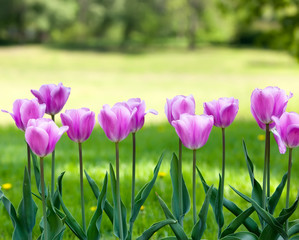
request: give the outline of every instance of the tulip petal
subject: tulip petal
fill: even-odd
[[[234,120],[238,112],[239,107],[238,106],[238,105],[233,104],[226,107],[223,107],[220,111],[221,127],[224,128],[229,126]]]
[[[278,145],[279,151],[282,155],[283,154],[286,152],[286,147],[284,143],[285,142],[283,142],[281,137],[277,131],[273,129],[272,131],[275,139]]]
[[[37,90],[32,89],[31,92],[38,100],[40,104],[45,103],[45,100],[40,92]]]
[[[61,113],[60,115],[62,124],[65,126],[68,126],[69,128],[67,132],[68,135],[71,140],[76,141],[77,139],[76,140],[76,135],[74,130],[74,126],[72,118],[66,113]]]
[[[46,154],[47,156],[47,149],[49,141],[49,137],[47,133],[44,129],[36,127],[28,127],[26,130],[25,134],[25,138],[31,149],[35,154],[41,157],[44,157]]]
[[[42,109],[40,109],[40,106],[37,100],[35,99],[32,100],[24,101],[20,109],[20,114],[22,122],[25,128],[27,127],[27,124],[30,119],[37,119],[43,117],[43,114],[40,113],[44,113]]]
[[[101,127],[104,131],[107,137],[113,142],[117,142],[117,136],[115,132],[115,128],[118,120],[117,119],[116,115],[111,109],[109,106],[110,105],[104,105],[98,116],[98,120]]]
[[[287,141],[288,147],[293,148],[297,147],[298,145],[299,147],[299,124],[296,124],[288,126],[287,131]]]
[[[59,83],[57,87],[56,87],[51,91],[51,95],[53,107],[52,112],[53,115],[56,114],[61,111],[61,110],[64,106],[69,97],[71,88],[65,87],[60,83]]]
[[[82,142],[87,140],[90,136],[94,128],[95,124],[95,113],[91,111],[86,113],[81,117],[80,124],[80,137],[79,141]]]

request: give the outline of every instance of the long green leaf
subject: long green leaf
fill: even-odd
[[[82,229],[79,224],[75,219],[67,208],[62,199],[62,198],[61,194],[57,195],[59,196],[60,204],[65,214],[66,218],[66,222],[71,231],[80,239],[83,240],[87,240],[87,236],[86,235]]]
[[[252,206],[240,214],[228,225],[226,229],[222,232],[221,237],[224,237],[230,234],[233,234],[246,219],[254,212],[254,208]]]
[[[189,195],[183,176],[182,177],[182,182],[183,206],[183,210],[182,215],[180,215],[179,192],[179,186],[178,165],[178,159],[174,152],[173,154],[171,164],[170,172],[173,190],[172,199],[172,210],[174,215],[179,222],[181,222],[185,215],[190,209],[190,199]]]
[[[15,209],[11,202],[9,201],[1,190],[1,187],[0,190],[0,199],[4,205],[4,206],[10,217],[14,227],[14,230],[12,238],[14,240],[21,240],[27,237],[28,239],[28,234],[25,227],[22,223],[18,217]]]
[[[48,235],[48,239],[55,240],[61,240],[63,237],[64,232],[66,228],[64,224],[64,222],[65,218],[60,218],[60,216],[56,213],[55,208],[55,207],[50,196],[47,199],[47,204],[48,208],[47,213],[47,223]],[[43,240],[43,235],[42,238]]]
[[[60,204],[59,195],[60,193],[62,197],[62,180],[65,173],[66,172],[62,172],[59,176],[57,182],[57,188],[55,192],[54,193],[53,199],[52,199],[54,207],[59,209],[60,208]]]
[[[114,211],[113,220],[114,218],[113,225],[114,233],[119,239],[120,237],[120,220],[118,214],[117,193],[116,195],[116,180],[114,170],[112,166],[112,164],[110,164],[110,176],[111,182],[112,194],[114,207]],[[122,201],[121,202],[121,213],[122,217],[123,235],[124,239],[126,239],[128,234],[126,220],[126,209]]]
[[[94,180],[90,177],[86,171],[84,170],[86,177],[91,188],[93,192],[96,199],[98,199],[99,195],[100,195],[100,191],[97,185]],[[113,208],[106,198],[104,210],[112,224],[113,224]]]
[[[299,224],[297,224],[289,228],[288,233],[289,236],[292,236],[296,234],[299,234]]]
[[[221,176],[219,173],[219,184],[217,193],[216,197],[215,206],[215,213],[216,221],[220,230],[221,230],[224,224],[223,207],[223,192],[224,190],[222,186],[222,181],[223,181]]]
[[[28,233],[31,234],[33,229],[35,225],[37,210],[37,206],[34,201],[32,197],[31,190],[31,185],[28,171],[26,167],[25,168],[24,172],[23,189],[23,197],[19,206],[18,211],[18,217],[25,227]]]
[[[299,240],[299,236],[297,236],[299,235],[295,236],[289,239],[292,240]]]
[[[167,219],[153,224],[150,228],[143,232],[143,234],[135,240],[147,240],[151,238],[153,234],[165,226],[168,225],[177,223],[177,221],[172,219]]]
[[[134,200],[134,206],[132,211],[133,211],[132,215],[130,219],[130,222],[133,223],[136,219],[140,210],[141,206],[143,205],[151,191],[154,185],[158,175],[159,171],[164,155],[164,153],[163,153],[160,158],[154,170],[154,172],[152,180],[143,187],[142,188],[138,193]]]
[[[108,184],[108,174],[106,173],[103,184],[103,186],[97,201],[97,208],[89,224],[89,226],[87,232],[87,236],[88,240],[96,240],[100,239],[100,228],[103,211],[105,203],[107,190]]]
[[[41,193],[41,183],[40,170],[36,155],[30,150],[33,164],[33,168],[36,182],[37,189],[41,197],[42,194]],[[46,185],[44,186],[45,192],[45,197],[49,196],[48,195],[48,191]]]
[[[175,223],[170,225],[171,228],[173,232],[177,238],[179,240],[188,240],[188,238],[183,229],[181,225],[177,222]],[[173,214],[171,212],[164,201],[157,195],[159,202],[165,215],[167,219],[177,220]]]
[[[252,199],[243,194],[237,190],[235,188],[231,187],[237,194],[247,201],[250,202],[255,209],[258,214],[276,231],[285,239],[287,239],[287,235],[285,231],[283,229],[281,224],[270,214],[262,208],[260,207],[258,203],[257,203]]]
[[[247,232],[237,232],[239,233],[232,234],[223,238],[220,239],[222,240],[258,240],[258,238],[255,234]]]
[[[224,197],[223,200],[223,204],[226,209],[227,209],[236,216],[237,216],[243,212],[236,204],[229,200]],[[243,223],[246,228],[251,232],[258,236],[260,235],[260,231],[258,226],[249,216]],[[210,203],[213,209],[215,216],[215,209],[214,211],[215,206],[215,202],[218,190],[214,187],[213,186],[212,195],[211,193]],[[199,169],[197,168],[198,175],[199,175],[205,192],[206,194],[210,187],[206,182],[201,173]]]
[[[276,207],[278,203],[280,198],[285,185],[287,180],[287,173],[283,176],[282,180],[271,197],[269,198],[268,205],[268,209],[271,215],[272,214],[273,214]]]
[[[211,186],[207,192],[205,198],[204,202],[201,209],[199,213],[199,219],[192,229],[192,235],[191,233],[192,240],[200,240],[205,230],[207,225],[206,223],[208,211],[210,199],[212,194],[213,186]]]

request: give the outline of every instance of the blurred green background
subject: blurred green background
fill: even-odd
[[[287,111],[299,111],[299,68],[296,58],[298,54],[298,40],[299,2],[294,0],[234,0],[149,0],[54,0],[50,1],[36,0],[0,0],[0,108],[11,111],[14,100],[20,98],[33,98],[30,89],[38,89],[42,84],[63,82],[65,86],[71,87],[71,95],[64,109],[88,107],[98,114],[103,104],[113,104],[118,101],[124,101],[132,97],[139,97],[145,100],[147,107],[158,110],[159,116],[147,115],[145,127],[138,133],[137,152],[137,190],[151,178],[153,168],[162,152],[167,151],[161,168],[162,174],[136,222],[134,233],[135,238],[156,221],[165,219],[154,192],[158,192],[170,207],[171,199],[171,185],[169,173],[171,154],[177,151],[177,137],[173,129],[167,122],[164,112],[165,98],[171,98],[178,94],[193,95],[196,101],[196,113],[201,115],[203,102],[223,97],[234,97],[240,100],[240,108],[236,120],[227,131],[227,169],[225,195],[244,209],[249,205],[230,191],[228,183],[250,196],[250,183],[242,148],[242,138],[246,141],[250,155],[255,165],[258,180],[262,183],[263,154],[264,148],[263,131],[259,129],[250,112],[250,95],[254,88],[263,88],[270,85],[279,87],[294,94],[288,105]],[[0,113],[0,186],[11,182],[12,188],[3,190],[16,207],[20,200],[24,166],[26,161],[24,134],[14,126],[9,114]],[[80,201],[77,156],[77,146],[64,135],[56,147],[57,166],[56,174],[66,171],[64,183],[64,200],[75,217],[80,221]],[[84,167],[100,186],[109,162],[114,163],[114,147],[97,124],[90,138],[83,147]],[[209,184],[218,185],[218,174],[221,170],[221,146],[219,129],[214,128],[207,144],[198,153],[198,165]],[[130,204],[130,194],[126,193],[131,186],[131,140],[129,136],[120,146],[122,198],[128,208]],[[272,193],[287,169],[287,156],[279,154],[276,142],[271,138],[271,155]],[[10,239],[12,232],[12,224],[2,204],[0,204],[0,239]],[[299,152],[294,150],[291,202],[295,199],[298,188]],[[188,187],[191,191],[191,152],[184,148],[183,161],[183,170]],[[85,194],[87,221],[91,218],[96,202],[85,180]],[[217,237],[217,227],[210,207],[209,222],[204,238],[212,240]],[[102,228],[104,239],[114,239],[110,222],[104,216]],[[198,178],[198,210],[203,202],[204,194]],[[171,229],[165,228],[152,238],[157,239],[171,234]],[[190,213],[186,216],[185,230],[191,232],[192,218]],[[50,158],[46,158],[47,179],[50,183]],[[225,226],[234,218],[225,210]],[[282,209],[285,204],[285,192],[277,208]],[[33,237],[38,238],[39,230],[36,223]],[[68,229],[64,239],[74,239]],[[41,218],[42,211],[38,210],[37,224]],[[298,209],[292,219],[299,219]],[[42,204],[36,200],[40,210]]]

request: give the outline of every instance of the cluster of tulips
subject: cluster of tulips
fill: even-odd
[[[32,232],[35,225],[37,208],[32,196],[33,195],[42,201],[43,217],[40,224],[41,234],[39,239],[62,239],[66,224],[78,239],[101,239],[100,226],[104,211],[112,223],[115,236],[122,240],[129,240],[133,238],[133,226],[141,208],[154,186],[163,158],[163,153],[154,170],[153,178],[135,195],[136,133],[143,127],[146,113],[159,114],[154,110],[146,111],[145,102],[138,98],[132,98],[125,102],[117,102],[114,106],[104,105],[98,116],[98,122],[109,140],[115,143],[115,160],[116,175],[110,163],[110,174],[113,205],[106,199],[108,174],[105,175],[101,191],[93,179],[85,172],[86,177],[97,200],[97,207],[87,227],[86,224],[84,204],[82,143],[90,137],[95,125],[95,113],[87,108],[72,109],[60,114],[62,127],[55,125],[55,117],[63,108],[70,95],[70,89],[61,84],[42,85],[39,90],[30,90],[36,99],[19,99],[14,102],[12,116],[17,127],[24,131],[27,144],[27,164],[24,175],[23,198],[17,212],[0,188],[0,197],[12,220],[14,226],[13,239],[32,239]],[[236,193],[252,205],[244,211],[235,204],[224,197],[225,163],[225,128],[229,127],[234,120],[239,110],[239,101],[233,98],[222,98],[204,103],[204,115],[195,115],[195,101],[192,95],[188,96],[179,95],[167,100],[165,107],[165,113],[169,122],[174,128],[179,138],[178,157],[173,153],[170,172],[173,189],[171,211],[157,192],[157,197],[166,219],[151,225],[137,240],[150,239],[154,233],[166,225],[170,226],[175,236],[163,239],[190,239],[183,229],[184,216],[190,211],[190,197],[182,173],[182,145],[193,151],[192,198],[193,224],[191,239],[200,240],[205,232],[209,205],[212,206],[218,228],[218,239],[228,240],[239,239],[257,240],[298,239],[299,227],[298,220],[289,223],[288,220],[297,208],[299,198],[289,207],[290,184],[292,160],[292,149],[299,146],[299,115],[294,112],[285,112],[288,101],[293,95],[287,96],[284,90],[274,87],[268,87],[264,89],[255,89],[251,96],[251,111],[260,128],[265,130],[265,157],[262,187],[254,176],[253,164],[248,155],[245,143],[243,142],[245,157],[252,185],[252,196],[248,197],[232,187]],[[55,182],[55,146],[65,131],[72,141],[78,143],[79,157],[82,225],[78,223],[67,208],[62,199],[62,184],[63,172]],[[208,185],[196,164],[196,150],[204,146],[208,139],[213,126],[222,129],[222,172],[219,176],[219,188]],[[119,143],[126,138],[131,133],[133,142],[131,206],[130,221],[127,225],[126,209],[121,199],[119,171]],[[285,153],[289,148],[289,167],[281,182],[271,196],[270,189],[270,135],[272,131],[278,144],[280,153]],[[206,194],[205,199],[198,214],[196,207],[196,171],[199,176]],[[43,158],[52,153],[51,190],[46,189]],[[273,214],[287,181],[286,207],[276,219]],[[224,222],[223,206],[237,217],[223,230]],[[39,195],[31,192],[31,173],[33,171]],[[260,223],[256,223],[250,216],[254,211],[258,214]],[[247,232],[235,232],[242,225],[246,226]],[[43,117],[45,113],[50,115],[51,119]],[[39,165],[36,156],[40,158]]]

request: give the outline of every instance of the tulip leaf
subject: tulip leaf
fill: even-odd
[[[194,226],[192,230],[192,235],[191,233],[192,240],[200,240],[205,230],[207,225],[206,223],[208,211],[210,200],[212,194],[213,186],[211,186],[207,192],[205,198],[204,202],[198,216],[199,216],[199,220],[197,222]]]
[[[227,209],[236,216],[237,216],[243,212],[236,204],[229,200],[224,197],[223,200],[223,204],[226,209]],[[260,235],[260,231],[257,224],[249,217],[243,222],[243,225],[251,232],[258,236]],[[210,203],[212,207],[215,216],[215,203],[218,190],[214,187],[213,186],[212,195],[211,193]],[[210,187],[206,182],[201,173],[199,169],[197,167],[197,171],[200,177],[205,193],[207,193],[207,192]]]
[[[287,235],[285,231],[283,230],[282,225],[282,224],[277,221],[272,215],[259,206],[259,204],[252,199],[243,194],[231,186],[232,189],[240,196],[245,200],[251,203],[252,205],[255,209],[259,216],[272,227],[276,231],[284,238],[287,238]]]
[[[59,176],[57,182],[57,188],[54,194],[53,199],[53,204],[55,208],[59,209],[60,208],[60,204],[59,195],[60,193],[62,197],[62,179],[65,173],[66,172],[62,172]]]
[[[177,222],[173,224],[170,224],[170,226],[173,232],[178,240],[188,240],[188,238],[183,229],[181,225]],[[159,202],[165,215],[167,219],[177,220],[173,214],[171,212],[164,201],[157,195]]]
[[[168,219],[155,223],[149,228],[145,231],[144,231],[142,235],[135,240],[147,240],[151,238],[153,234],[165,226],[168,225],[177,223],[177,220],[169,219]]]
[[[217,193],[215,203],[215,213],[216,221],[218,225],[219,229],[219,235],[224,224],[223,207],[223,190],[224,190],[222,186],[222,181],[223,181],[221,176],[219,173],[219,184]]]
[[[296,200],[291,207],[287,209],[283,209],[280,214],[276,219],[282,226],[286,220],[293,214],[296,209],[298,205],[298,196]],[[274,228],[269,225],[267,225],[264,229],[262,233],[261,232],[260,240],[274,239],[278,239],[279,237],[279,232]],[[288,231],[288,235],[290,236],[294,235]]]
[[[178,164],[178,160],[177,156],[173,153],[173,156],[171,161],[171,165],[170,172],[173,189],[172,200],[172,210],[175,217],[181,223],[185,215],[190,209],[190,199],[189,195],[183,176],[182,177],[182,191],[183,197],[182,195],[183,201],[183,208],[182,215],[180,215],[179,192],[179,183]]]
[[[226,228],[223,232],[222,231],[221,237],[224,237],[230,234],[233,234],[246,219],[254,212],[254,208],[251,206],[246,210],[244,211],[235,218]]]
[[[19,219],[23,222],[26,229],[28,233],[32,233],[32,231],[35,225],[37,210],[37,206],[33,200],[32,198],[31,189],[31,185],[28,171],[26,167],[25,168],[24,172],[23,189],[23,197],[20,204],[18,208],[18,211]]]
[[[299,222],[298,224],[291,226],[288,231],[288,235],[291,236],[296,235],[294,234],[299,234]]]
[[[299,235],[295,236],[289,239],[292,240],[299,240],[299,236],[297,236]]]
[[[33,150],[30,150],[31,155],[33,164],[33,168],[35,177],[36,183],[37,188],[40,195],[40,196],[42,195],[41,188],[41,184],[40,169],[37,159],[36,155],[31,151]],[[48,193],[48,191],[46,187],[46,185],[44,186],[45,192],[45,197],[47,197]]]
[[[86,235],[82,229],[79,224],[72,215],[67,208],[62,199],[61,193],[58,194],[59,198],[61,207],[64,212],[66,217],[65,221],[68,226],[73,233],[81,240],[87,240],[87,239]]]
[[[103,186],[99,196],[97,200],[97,207],[95,212],[89,224],[89,226],[87,232],[87,236],[88,240],[96,240],[100,239],[100,228],[103,212],[103,211],[105,204],[107,190],[108,184],[108,173],[106,173],[104,180]]]
[[[165,237],[158,240],[176,240],[178,239],[174,236],[167,236],[169,237]]]
[[[60,218],[58,214],[56,212],[55,207],[50,196],[47,199],[47,223],[48,235],[45,239],[43,235],[42,234],[42,239],[61,240],[63,237],[64,232],[66,228],[64,225],[64,222],[65,218]]]
[[[231,234],[225,237],[220,239],[221,240],[258,240],[258,238],[255,234],[248,232],[237,232],[239,233]]]
[[[158,175],[159,171],[164,155],[164,153],[163,153],[160,158],[154,170],[154,174],[152,180],[143,186],[136,196],[134,200],[134,206],[132,210],[133,212],[130,219],[130,223],[134,223],[137,217],[141,207],[143,205],[151,191],[154,185]]]
[[[98,199],[99,195],[100,195],[100,191],[97,185],[94,180],[90,177],[86,171],[84,170],[86,177],[91,188],[94,194],[96,199]],[[104,210],[113,225],[113,208],[107,199],[106,198]]]
[[[114,207],[113,224],[114,233],[119,239],[120,237],[120,221],[122,222],[123,234],[125,240],[128,234],[126,220],[126,209],[122,201],[121,202],[121,218],[123,219],[119,219],[118,210],[117,198],[116,187],[116,181],[115,174],[113,168],[111,163],[110,166],[110,173],[112,193]]]
[[[271,215],[272,214],[273,214],[276,207],[278,203],[280,198],[285,185],[287,180],[287,173],[283,176],[282,180],[271,197],[269,198],[268,205],[268,209]]]

